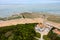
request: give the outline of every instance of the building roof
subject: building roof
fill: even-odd
[[[60,35],[60,30],[56,29],[54,29],[53,32],[59,35]]]

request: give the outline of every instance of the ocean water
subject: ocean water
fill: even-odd
[[[43,6],[35,5],[0,5],[0,17],[4,17],[14,14],[24,12],[47,12],[55,14],[60,14],[60,8],[58,7],[53,6],[41,5]]]

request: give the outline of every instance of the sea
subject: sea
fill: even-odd
[[[54,6],[44,5],[40,6],[42,5],[0,5],[0,17],[5,17],[15,14],[25,12],[45,12],[49,13],[56,14],[60,15],[60,6]]]

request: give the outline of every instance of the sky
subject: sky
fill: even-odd
[[[0,4],[43,4],[54,3],[59,3],[60,5],[60,0],[0,0]]]

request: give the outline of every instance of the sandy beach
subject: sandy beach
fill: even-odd
[[[43,23],[43,19],[41,18],[32,18],[34,19],[26,18],[21,18],[19,19],[10,20],[4,21],[0,21],[0,27],[8,26],[13,25],[21,24],[30,23]],[[45,21],[51,24],[55,27],[60,29],[60,24],[59,23],[55,23],[50,21]]]
[[[29,23],[39,23],[43,21],[43,19],[39,18],[35,18],[31,19],[27,18],[23,19],[25,18],[21,18],[19,19],[10,20],[4,21],[0,21],[0,27],[12,25],[22,24]]]

